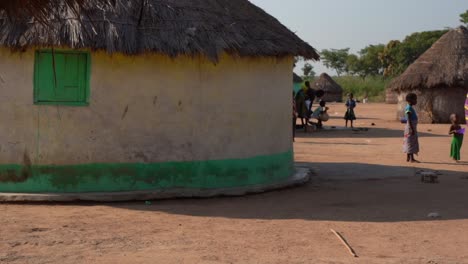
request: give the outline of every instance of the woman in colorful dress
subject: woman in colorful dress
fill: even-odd
[[[450,119],[450,120],[452,124],[449,131],[449,135],[452,135],[451,152],[450,156],[455,162],[459,162],[461,159],[460,151],[462,146],[464,134],[463,130],[460,124],[459,117],[457,114],[451,114]]]
[[[419,151],[420,151],[419,147],[418,130],[417,132],[418,121],[418,117],[416,112],[413,106],[417,105],[417,95],[413,93],[409,93],[406,97],[407,105],[405,109],[405,114],[407,122],[406,123],[404,135],[404,151],[407,155],[407,162],[416,163],[420,163],[414,157],[414,155],[418,155]]]

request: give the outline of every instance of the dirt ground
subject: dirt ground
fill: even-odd
[[[334,116],[326,125],[338,128],[317,132],[307,133],[299,132],[295,148],[297,162],[310,166],[316,171],[312,181],[303,187],[244,197],[195,200],[177,200],[155,201],[150,205],[141,202],[105,204],[39,204],[0,204],[0,263],[310,263],[468,263],[468,163],[454,164],[449,157],[450,139],[447,135],[449,125],[420,125],[422,151],[419,158],[423,163],[414,165],[406,163],[402,148],[402,124],[394,121],[395,105],[370,104],[357,106],[356,113],[359,119],[355,125],[369,130],[354,131],[342,129],[343,105],[332,105],[330,113]],[[437,170],[441,173],[439,184],[423,184],[416,174],[420,169]],[[354,259],[331,232],[332,228],[343,234],[360,257]],[[462,152],[462,158],[468,162],[468,141]],[[429,219],[428,214],[438,212],[441,218]]]

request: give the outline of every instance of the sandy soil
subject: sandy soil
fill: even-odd
[[[309,133],[299,133],[295,147],[297,161],[311,166],[315,172],[312,182],[302,187],[246,197],[197,200],[180,200],[154,201],[152,205],[141,203],[90,204],[66,205],[61,204],[47,205],[0,204],[0,263],[432,263],[468,263],[468,163],[454,164],[448,157],[450,140],[447,125],[424,125],[420,126],[422,151],[419,157],[424,163],[413,165],[407,164],[401,150],[403,125],[393,121],[395,106],[379,104],[360,105],[356,111],[359,118],[356,126],[369,128],[368,132],[338,129]],[[422,184],[416,174],[420,169],[439,170],[442,174],[439,184]],[[360,257],[352,258],[329,229],[341,231]],[[333,119],[326,125],[343,126],[343,106],[332,104]],[[442,218],[429,220],[427,214],[438,211]],[[461,155],[468,161],[468,142]]]

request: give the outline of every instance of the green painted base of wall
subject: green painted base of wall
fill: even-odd
[[[238,187],[278,182],[290,177],[293,172],[293,153],[290,151],[285,153],[241,159],[183,162],[112,164],[90,164],[61,166],[47,165],[34,165],[30,166],[18,165],[0,165],[0,192],[9,193],[65,193],[116,192],[158,190],[173,188],[198,188],[205,189]]]

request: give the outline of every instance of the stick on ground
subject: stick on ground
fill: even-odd
[[[356,258],[358,258],[358,256],[351,246],[349,244],[341,234],[336,231],[332,229],[330,229],[332,233],[334,233],[342,243],[348,250],[351,255]]]

